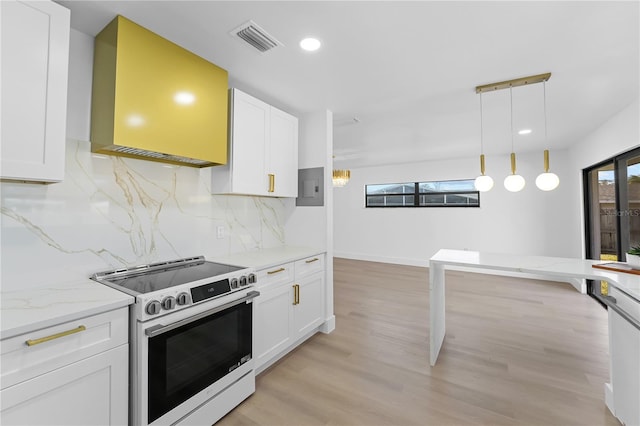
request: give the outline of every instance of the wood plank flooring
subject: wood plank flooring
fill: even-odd
[[[590,298],[580,294],[570,284],[448,271],[446,276],[447,334],[436,367],[429,367],[428,318],[428,269],[424,268],[341,259],[334,261],[334,282],[336,330],[329,335],[317,334],[258,377],[256,393],[218,422],[218,425],[499,425],[620,425],[604,405],[603,384],[609,379],[607,312]]]

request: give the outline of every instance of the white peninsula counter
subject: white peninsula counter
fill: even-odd
[[[607,281],[610,285],[610,296],[603,301],[609,306],[609,334],[611,365],[611,384],[605,385],[605,401],[612,413],[627,425],[640,425],[640,275],[621,273],[594,268],[594,264],[607,263],[602,261],[567,258],[482,253],[474,251],[441,249],[429,261],[430,334],[430,365],[435,366],[445,335],[445,269],[469,268],[478,273],[507,273],[534,275],[543,279],[557,280],[586,279]]]

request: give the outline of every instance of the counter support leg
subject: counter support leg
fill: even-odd
[[[445,332],[445,270],[444,265],[437,262],[431,261],[429,269],[429,289],[430,311],[430,365],[434,366],[436,362],[438,355],[444,340]]]

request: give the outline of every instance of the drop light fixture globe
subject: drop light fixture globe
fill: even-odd
[[[540,189],[544,191],[549,191],[553,190],[559,186],[559,177],[555,173],[549,172],[549,151],[545,149],[544,154],[544,168],[545,172],[541,173],[536,179],[536,186]]]
[[[504,181],[504,185],[507,190],[511,192],[519,192],[524,188],[526,183],[524,178],[516,173],[516,155],[514,151],[513,121],[513,108],[512,91],[512,87],[509,87],[510,94],[511,126],[511,143],[512,151],[510,156],[511,162],[511,168],[512,174],[506,177]]]
[[[526,183],[524,178],[520,175],[516,174],[513,174],[506,177],[504,181],[504,185],[507,190],[511,192],[519,192],[524,188]]]
[[[485,167],[484,154],[481,154],[480,158],[481,166],[481,175],[476,178],[474,182],[475,189],[481,192],[486,192],[492,189],[494,185],[494,180],[489,176],[485,174]]]
[[[556,189],[559,185],[559,177],[555,173],[549,172],[549,151],[544,149],[544,172],[539,175],[536,179],[536,186],[541,190],[546,191],[550,191]],[[545,139],[545,143],[547,143],[547,122],[546,99],[546,80],[543,84],[544,112]]]
[[[474,182],[475,189],[481,192],[487,192],[493,188],[494,184],[494,180],[489,176],[485,175],[481,175],[476,178]]]
[[[481,175],[476,178],[474,182],[474,186],[478,191],[482,192],[486,192],[492,189],[494,184],[493,179],[489,176],[485,175],[485,158],[483,150],[483,126],[482,103],[482,94],[480,91],[480,122],[481,144],[480,167],[481,171]]]

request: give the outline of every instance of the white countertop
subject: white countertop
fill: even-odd
[[[93,281],[86,278],[86,280],[52,286],[45,286],[33,289],[0,292],[0,339],[3,339],[92,315],[127,306],[134,302],[134,297]]]
[[[134,298],[124,293],[88,279],[58,285],[11,291],[1,291],[0,296],[0,339],[3,339],[62,323],[126,306],[134,303]],[[325,251],[316,248],[284,246],[276,248],[264,249],[211,258],[207,260],[235,265],[262,269],[320,254]]]
[[[606,281],[640,302],[640,275],[616,272],[593,268],[593,264],[611,263],[607,261],[588,260],[573,258],[569,258],[483,253],[475,251],[441,249],[431,258],[429,262],[437,262],[449,265],[473,268],[498,270],[532,274],[543,276],[562,278],[580,278]]]
[[[257,269],[263,269],[324,253],[325,251],[317,248],[303,247],[285,246],[283,247],[271,248],[239,253],[225,256],[208,259],[217,262],[240,266],[250,267]]]

